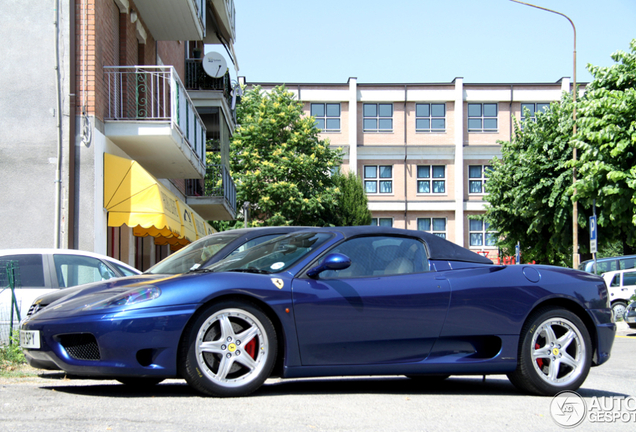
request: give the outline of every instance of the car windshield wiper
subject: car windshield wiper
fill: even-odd
[[[210,268],[202,267],[197,267],[199,268],[194,268],[189,270],[187,273],[192,273],[196,272],[199,273],[214,272],[215,270]]]
[[[226,271],[231,272],[244,272],[248,273],[267,274],[271,274],[271,272],[253,267],[248,267],[250,268],[239,268],[226,270]]]

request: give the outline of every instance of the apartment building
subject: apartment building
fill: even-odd
[[[286,83],[286,87],[303,102],[305,114],[314,116],[324,139],[329,139],[332,147],[342,147],[344,154],[343,171],[355,171],[363,180],[374,224],[428,231],[475,251],[493,257],[497,254],[493,236],[485,223],[473,217],[484,213],[484,189],[491,160],[501,154],[498,141],[511,139],[513,131],[513,118],[520,122],[526,107],[532,115],[561,98],[562,92],[571,90],[569,78],[563,78],[555,83],[465,83],[461,77],[447,83],[373,84],[359,83],[355,77],[342,84]],[[253,83],[242,80],[247,86],[260,85],[265,91],[283,83]]]
[[[201,52],[204,44],[215,44],[231,65],[237,61],[233,47],[235,36],[234,0],[30,0],[2,5],[1,37],[8,42],[1,47],[5,66],[0,71],[0,120],[3,132],[0,136],[0,183],[3,187],[0,209],[0,222],[11,230],[0,243],[0,248],[27,247],[56,247],[89,250],[114,257],[143,270],[185,244],[213,231],[206,221],[233,219],[236,211],[235,188],[226,165],[229,142],[236,124],[229,73],[217,78],[203,73]],[[207,150],[222,151],[223,163],[217,167],[206,165]],[[206,140],[213,140],[215,149],[207,149]]]

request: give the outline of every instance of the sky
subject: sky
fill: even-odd
[[[244,76],[248,82],[301,83],[346,83],[349,77],[356,77],[359,83],[447,83],[460,76],[467,83],[540,83],[555,82],[564,77],[572,77],[574,43],[572,25],[564,17],[507,0],[272,0],[234,0],[236,11],[236,40],[235,47],[239,68],[238,74],[231,70],[233,77]],[[629,51],[629,42],[636,37],[636,0],[523,0],[529,3],[558,11],[568,16],[576,27],[576,58],[577,82],[589,82],[592,78],[585,65],[610,66],[614,63],[610,56],[617,50]]]

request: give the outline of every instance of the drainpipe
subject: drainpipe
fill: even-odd
[[[59,39],[59,0],[55,0],[54,21],[55,61],[55,77],[56,99],[56,114],[57,156],[55,180],[55,194],[54,239],[54,248],[60,248],[60,230],[61,208],[61,179],[62,139],[62,128],[61,123],[62,119],[61,112],[60,84]]]
[[[75,150],[76,118],[76,95],[75,91],[76,79],[76,43],[75,39],[76,35],[75,28],[76,23],[75,19],[76,7],[75,0],[69,0],[69,63],[70,67],[69,82],[69,88],[70,92],[69,97],[69,171],[68,194],[68,214],[67,223],[68,231],[67,246],[70,250],[75,248],[75,200],[76,196],[75,179],[75,160],[76,154]]]

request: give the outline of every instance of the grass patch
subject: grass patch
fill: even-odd
[[[25,372],[19,372],[26,370],[27,363],[21,347],[19,346],[19,342],[16,331],[11,338],[11,344],[9,345],[0,346],[0,376],[20,376],[19,374]]]

